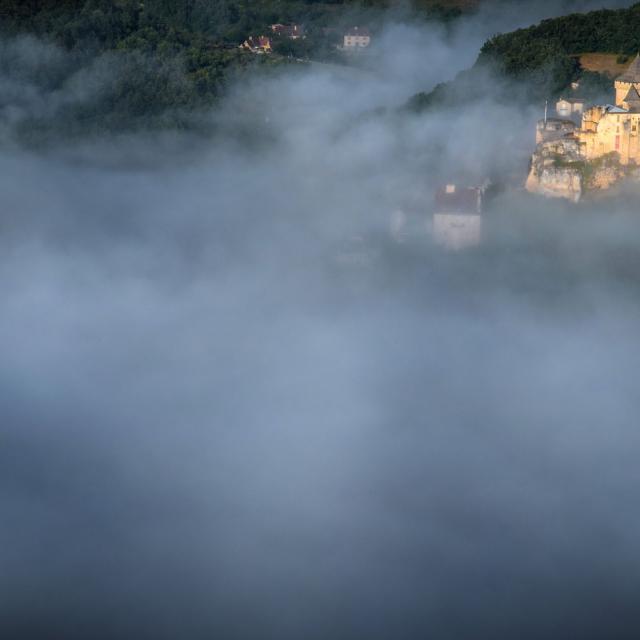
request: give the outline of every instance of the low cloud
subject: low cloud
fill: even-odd
[[[4,300],[0,323],[1,436],[0,486],[4,511],[0,620],[8,638],[31,634],[52,637],[386,638],[635,637],[638,584],[636,493],[638,483],[636,370],[640,220],[635,209],[636,185],[614,198],[577,206],[527,197],[522,189],[538,106],[469,101],[445,110],[417,116],[396,109],[416,90],[449,78],[473,59],[476,39],[450,64],[464,37],[393,23],[381,38],[391,57],[377,72],[314,66],[237,86],[211,118],[220,134],[207,141],[167,134],[108,138],[52,147],[41,153],[6,146],[1,152],[0,286]],[[452,175],[469,179],[507,175],[514,187],[497,196],[486,216],[486,241],[480,248],[453,256],[434,247],[427,231],[434,189]],[[416,213],[416,234],[399,246],[389,235],[390,212],[409,201]],[[440,71],[403,63],[422,41],[431,43]],[[482,14],[460,27],[481,34],[486,24]]]

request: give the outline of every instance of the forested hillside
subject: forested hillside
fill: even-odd
[[[539,25],[495,37],[486,43],[482,49],[478,64],[494,63],[509,76],[518,77],[540,68],[552,61],[556,64],[560,61],[570,75],[577,54],[599,52],[627,55],[634,54],[640,51],[640,2],[627,9],[594,11],[586,14],[575,14],[564,17],[542,21]]]
[[[529,100],[542,100],[555,97],[564,91],[571,82],[580,79],[587,98],[611,86],[611,78],[582,69],[579,62],[580,54],[589,53],[615,53],[621,63],[640,50],[640,2],[627,9],[613,10],[602,10],[545,20],[535,26],[496,36],[484,44],[474,68],[468,72],[463,72],[455,82],[441,85],[429,94],[419,94],[412,99],[411,106],[420,109],[454,99],[460,86],[478,74],[490,70],[500,79],[519,82],[520,95]],[[497,88],[506,87],[508,92],[503,98],[512,99],[512,84],[498,84]],[[496,84],[490,88],[495,91]]]
[[[218,41],[237,42],[254,32],[262,30],[272,23],[304,22],[312,32],[316,27],[337,26],[341,22],[350,22],[356,17],[376,20],[382,11],[397,8],[412,9],[416,16],[444,18],[453,18],[475,7],[480,0],[412,0],[408,3],[397,0],[144,0],[12,0],[0,0],[0,17],[4,31],[27,29],[61,38],[68,46],[87,36],[96,37],[102,42],[113,44],[123,37],[140,28],[151,28],[159,26],[202,33]]]
[[[6,97],[20,102],[19,117],[12,116],[12,129],[18,129],[21,137],[37,140],[47,136],[146,127],[189,127],[194,123],[193,114],[222,96],[231,81],[246,70],[265,69],[293,62],[290,57],[342,62],[335,47],[344,28],[361,23],[376,32],[387,10],[400,6],[414,18],[449,20],[474,7],[476,0],[416,0],[410,5],[392,0],[93,0],[0,0],[1,72],[19,96]],[[274,38],[275,56],[257,56],[237,48],[248,36],[269,33],[271,23],[304,23],[307,38],[297,41]],[[37,109],[23,96],[36,94],[40,96]],[[80,85],[91,87],[93,91],[77,91]],[[25,44],[25,37],[39,40]]]

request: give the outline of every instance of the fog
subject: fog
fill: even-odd
[[[59,143],[37,152],[20,147],[12,133],[23,116],[51,106],[39,90],[6,71],[0,86],[14,87],[2,110],[0,253],[0,416],[0,569],[0,626],[3,637],[84,638],[636,638],[640,584],[638,493],[638,407],[640,222],[635,184],[612,197],[576,205],[528,197],[522,190],[540,105],[498,104],[484,97],[420,116],[395,109],[416,91],[452,77],[473,62],[487,33],[561,11],[557,4],[520,3],[518,14],[479,13],[447,34],[436,27],[390,23],[377,45],[380,64],[356,71],[318,65],[243,82],[208,116],[219,135],[199,139],[188,134],[135,134]],[[427,228],[435,188],[451,179],[507,178],[487,214],[484,243],[466,252],[449,253],[434,245]],[[48,45],[25,40],[4,44],[31,71],[53,57]],[[389,235],[389,215],[400,206],[413,211],[415,224],[402,244]],[[60,102],[84,99],[78,91],[57,96]],[[484,74],[474,81],[485,88],[499,81]]]

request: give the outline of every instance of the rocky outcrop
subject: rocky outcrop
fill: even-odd
[[[581,198],[584,190],[583,175],[578,166],[581,160],[577,141],[573,138],[565,138],[565,139],[543,142],[537,148],[532,157],[530,170],[526,185],[527,191],[550,197],[565,198],[577,203]]]
[[[621,165],[617,154],[610,154],[588,162],[581,154],[578,140],[571,136],[559,140],[544,142],[538,146],[532,157],[530,170],[526,185],[528,191],[549,197],[565,198],[576,203],[586,194],[610,189],[626,176],[625,168]]]
[[[564,119],[550,118],[538,122],[536,132],[536,144],[539,144],[550,141],[556,141],[574,133],[577,127],[573,121]]]
[[[603,158],[587,163],[586,168],[587,177],[586,186],[589,191],[602,191],[610,189],[622,180],[627,177],[628,173],[615,157],[610,158],[606,156]]]

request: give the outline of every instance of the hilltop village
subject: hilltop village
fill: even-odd
[[[561,98],[556,105],[557,118],[546,117],[538,123],[536,135],[537,147],[532,158],[530,171],[526,184],[527,191],[547,196],[565,198],[577,202],[587,193],[607,190],[626,177],[637,177],[640,164],[640,55],[638,55],[625,72],[615,80],[615,103],[585,108],[585,102],[578,98]]]

